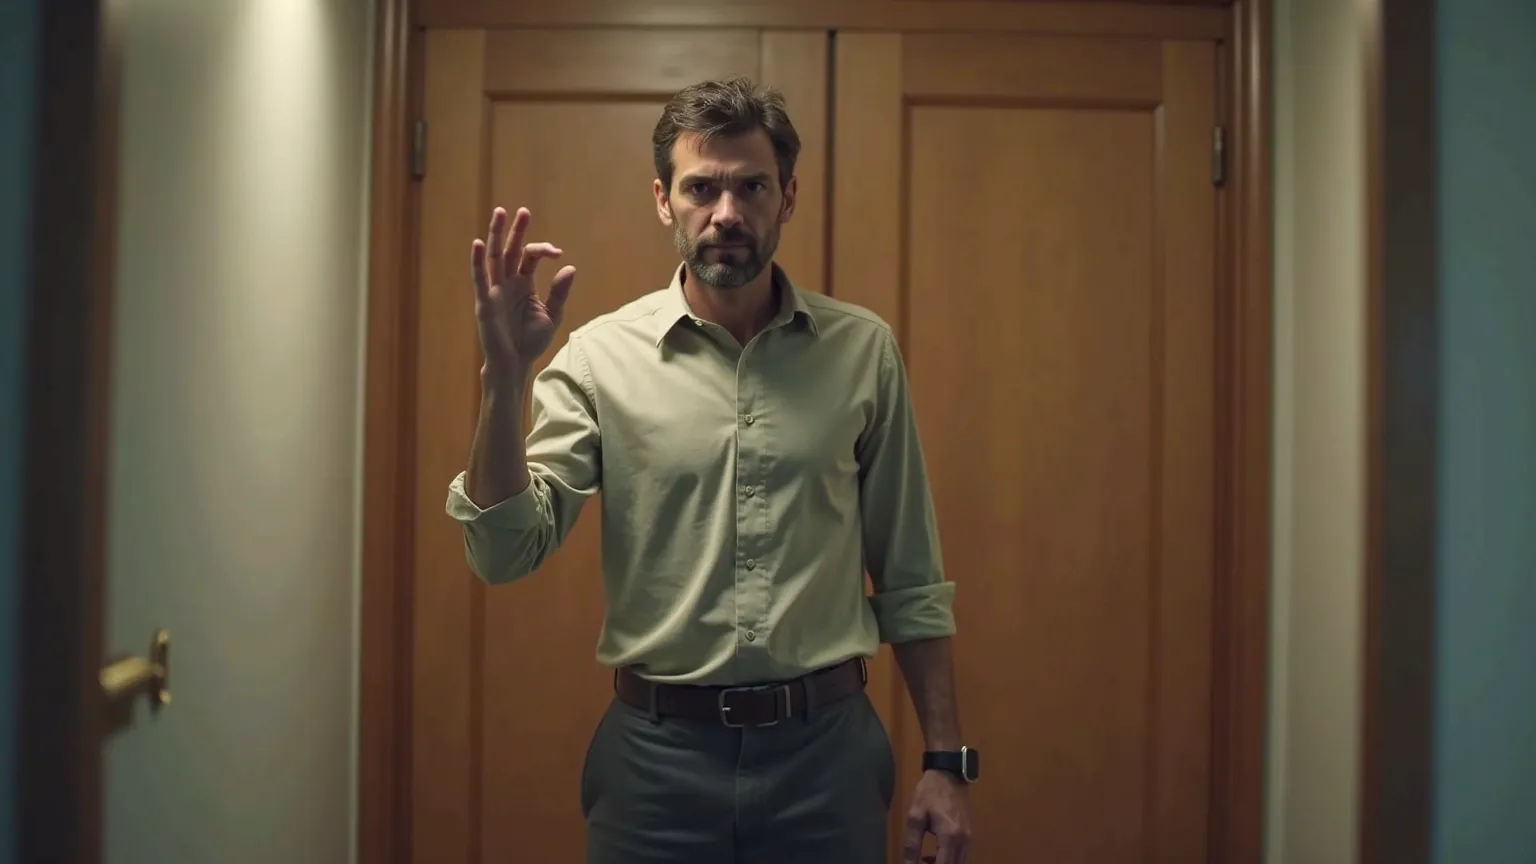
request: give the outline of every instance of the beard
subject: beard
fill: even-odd
[[[718,289],[736,289],[750,282],[762,273],[775,252],[779,236],[778,226],[774,225],[764,237],[758,238],[743,229],[730,229],[697,238],[687,237],[680,222],[674,222],[673,233],[674,245],[691,272],[705,284]],[[715,248],[728,244],[725,248]]]

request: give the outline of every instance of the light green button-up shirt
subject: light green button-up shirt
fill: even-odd
[[[534,421],[526,444],[531,483],[524,491],[483,511],[464,494],[464,473],[451,482],[446,511],[462,524],[470,566],[485,582],[505,584],[533,572],[565,539],[587,500],[601,491],[602,555],[606,613],[596,653],[601,665],[626,666],[655,681],[741,685],[787,679],[858,656],[874,656],[881,641],[894,643],[953,634],[953,584],[944,580],[935,516],[902,360],[890,328],[870,311],[822,295],[799,292],[775,266],[781,309],[768,327],[743,348],[725,329],[693,316],[683,295],[681,267],[669,285],[576,328],[533,383]]]

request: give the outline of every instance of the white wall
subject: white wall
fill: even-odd
[[[1266,859],[1269,864],[1351,864],[1356,860],[1359,780],[1366,457],[1364,53],[1357,0],[1277,0],[1275,8],[1275,445],[1274,576]]]
[[[106,860],[112,864],[164,861],[230,864],[335,864],[353,859],[357,649],[361,362],[372,11],[370,0],[118,0],[126,22],[110,460],[108,651],[144,652],[155,626],[172,630],[172,705],[156,717],[144,712],[109,743],[106,756]]]

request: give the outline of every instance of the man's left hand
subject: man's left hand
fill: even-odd
[[[907,864],[919,864],[924,833],[932,833],[938,842],[936,858],[923,859],[938,864],[965,864],[971,836],[969,791],[961,780],[945,772],[929,770],[922,774],[907,815],[903,862]]]

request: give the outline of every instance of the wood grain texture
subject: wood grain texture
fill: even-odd
[[[903,36],[902,67],[904,92],[909,103],[942,103],[946,101],[1052,104],[1152,109],[1162,99],[1162,45],[1154,39],[1105,40],[1074,36],[1024,36],[993,32],[989,33],[926,33]]]
[[[411,177],[408,128],[419,113],[420,87],[411,78],[411,50],[420,50],[420,41],[410,23],[408,0],[381,0],[376,12],[373,125],[370,188],[371,208],[366,332],[361,577],[357,847],[358,864],[395,864],[409,847],[409,772],[411,596],[409,590],[413,508],[409,425],[401,421],[413,409],[414,379],[413,286],[415,185]]]
[[[760,32],[760,82],[782,92],[802,145],[796,168],[797,184],[797,207],[790,224],[784,228],[775,261],[785,268],[798,289],[825,292],[828,281],[827,262],[829,189],[828,185],[830,69],[830,34],[814,30],[769,30]]]
[[[1213,795],[1226,806],[1212,823],[1211,855],[1215,861],[1255,864],[1262,860],[1269,645],[1269,604],[1271,556],[1272,372],[1272,249],[1270,0],[1238,0],[1233,7],[1233,28],[1222,54],[1228,63],[1222,88],[1228,128],[1229,179],[1221,194],[1224,265],[1231,281],[1219,312],[1226,359],[1219,381],[1222,417],[1234,444],[1234,461],[1220,473],[1222,520],[1217,547],[1230,569],[1216,597],[1221,632],[1216,655],[1221,663],[1215,680],[1217,713],[1213,729]]]
[[[466,566],[460,529],[442,513],[447,481],[464,468],[478,401],[479,348],[474,336],[473,292],[468,275],[469,240],[484,235],[489,211],[484,207],[485,101],[479,87],[464,85],[481,80],[486,41],[483,31],[435,31],[427,34],[425,106],[435,141],[455,143],[452,158],[435,158],[421,188],[422,213],[415,327],[415,402],[409,421],[415,444],[410,506],[414,513],[411,693],[411,860],[478,861],[480,815],[478,791],[477,596],[482,590]]]
[[[698,80],[739,76],[755,77],[759,69],[759,33],[752,29],[698,29],[649,30],[642,39],[622,30],[555,30],[521,29],[488,32],[484,86],[487,93],[500,98],[526,97],[641,98],[663,99]]]
[[[900,185],[891,182],[903,169],[903,93],[902,36],[897,34],[847,34],[837,36],[835,54],[838,73],[834,82],[834,145],[838,153],[856,151],[859,158],[839,160],[833,174],[831,257],[831,294],[875,312],[893,327],[901,327],[901,210],[903,203]]]
[[[1157,430],[1161,456],[1154,499],[1157,579],[1150,653],[1161,688],[1152,698],[1152,749],[1147,793],[1148,859],[1155,861],[1211,861],[1207,824],[1212,815],[1221,813],[1227,803],[1215,800],[1205,814],[1180,805],[1209,794],[1213,744],[1209,731],[1213,707],[1211,682],[1217,666],[1211,639],[1216,613],[1215,595],[1226,563],[1218,559],[1212,535],[1220,523],[1213,491],[1223,464],[1233,462],[1233,442],[1223,435],[1215,389],[1221,367],[1220,336],[1204,339],[1184,322],[1215,322],[1220,288],[1216,195],[1179,193],[1175,190],[1210,189],[1209,130],[1217,124],[1215,47],[1208,42],[1164,42],[1162,69],[1163,106],[1158,114],[1157,207],[1161,282],[1156,293],[1164,325],[1157,341],[1152,368],[1160,372]]]

